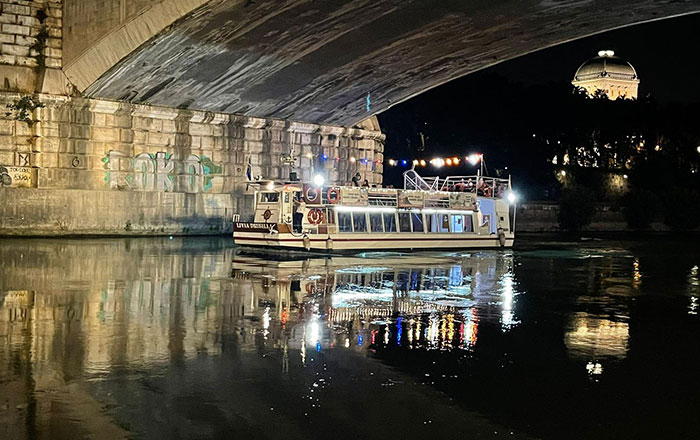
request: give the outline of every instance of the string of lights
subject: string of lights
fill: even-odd
[[[468,163],[472,165],[476,165],[483,161],[483,154],[474,153],[466,156],[436,157],[429,159],[414,159],[410,160],[406,159],[402,159],[398,160],[394,159],[388,159],[386,163],[390,166],[408,166],[410,165],[424,167],[428,166],[429,164],[437,168],[440,168],[444,166],[458,166],[464,162]]]
[[[380,160],[374,160],[367,158],[357,158],[353,156],[348,159],[352,163],[359,161],[365,165],[374,163],[379,164],[383,162]],[[317,157],[322,161],[326,161],[332,158],[325,154],[318,155],[314,155],[309,153],[305,156],[310,159]],[[340,162],[341,158],[337,156],[331,159],[336,162]]]
[[[411,165],[416,166],[425,167],[429,165],[439,168],[446,166],[458,166],[464,162],[468,163],[474,166],[483,161],[483,154],[478,153],[474,153],[466,156],[436,157],[429,159],[387,159],[386,162],[389,166],[402,166],[407,167]],[[362,158],[350,157],[349,160],[352,164],[358,161],[365,165],[374,163],[381,164],[382,160],[374,160],[367,158]],[[309,159],[316,157],[323,161],[332,160],[336,162],[340,162],[340,157],[330,158],[327,154],[322,154],[317,156],[312,154],[306,154]]]

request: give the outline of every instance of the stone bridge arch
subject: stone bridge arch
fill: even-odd
[[[63,0],[64,13],[63,46],[63,71],[75,87],[82,91],[131,53],[178,20],[210,0],[109,0],[98,2],[79,0]]]
[[[145,0],[105,0],[121,6],[125,20],[76,56],[71,51],[69,29],[65,72],[78,89],[90,97],[264,117],[349,126],[440,84],[520,55],[593,34],[625,26],[700,11],[698,0],[522,0],[518,1],[406,0],[161,0],[152,4]],[[133,3],[151,5],[132,15],[122,9]],[[64,0],[69,17],[74,4],[86,3],[79,0]]]

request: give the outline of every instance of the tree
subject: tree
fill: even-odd
[[[564,190],[560,199],[559,208],[559,223],[561,229],[572,232],[577,232],[590,223],[595,213],[596,201],[592,191],[584,187],[578,186],[573,186]]]

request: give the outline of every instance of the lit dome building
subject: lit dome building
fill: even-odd
[[[636,99],[638,94],[638,86],[640,81],[634,68],[630,63],[616,56],[612,50],[603,50],[598,52],[598,56],[591,59],[583,63],[578,69],[572,81],[573,85],[585,89],[588,95],[591,96],[595,94],[597,90],[603,90],[609,99],[614,100],[619,98],[628,99]]]

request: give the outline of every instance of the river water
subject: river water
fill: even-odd
[[[370,253],[341,257],[284,259],[253,254],[223,238],[34,239],[0,239],[0,439],[179,439],[234,438],[256,439],[455,438],[581,439],[700,438],[700,244],[696,237],[656,237],[568,242],[537,235],[518,240],[516,250],[418,254]]]

